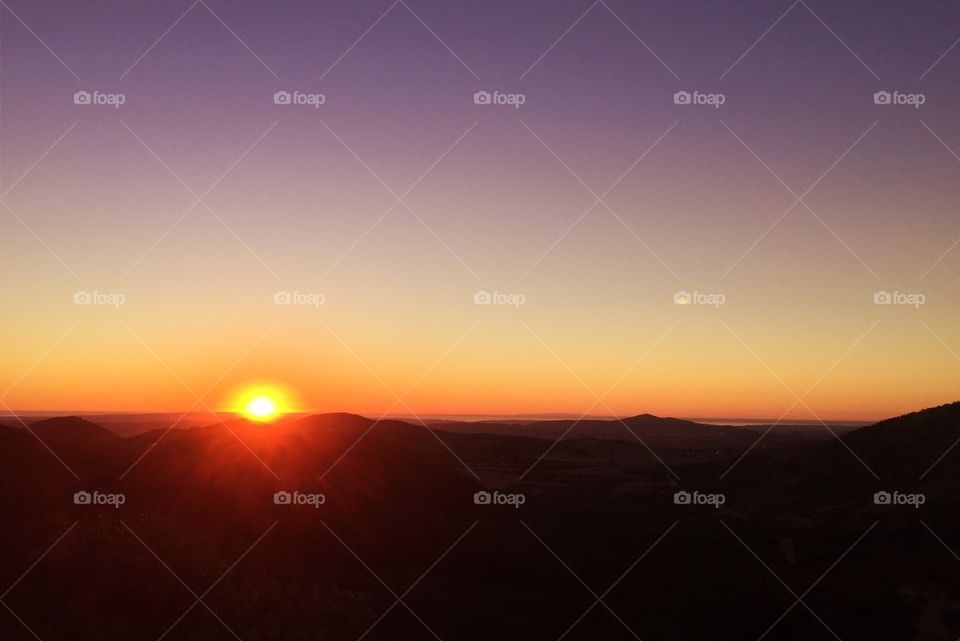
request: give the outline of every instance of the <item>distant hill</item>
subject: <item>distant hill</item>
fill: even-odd
[[[94,446],[96,445],[105,446],[117,442],[120,438],[117,434],[95,423],[77,416],[68,416],[41,420],[30,424],[30,429],[38,436],[49,444],[81,445]]]
[[[478,421],[433,421],[430,425],[446,431],[465,433],[497,433],[530,436],[545,438],[555,438],[576,423],[576,426],[567,436],[590,438],[632,438],[621,422],[638,434],[667,438],[714,438],[732,436],[735,440],[768,430],[770,424],[731,425],[704,423],[683,419],[642,414],[634,416],[612,419],[585,418],[578,421],[573,419],[551,419],[532,421],[519,420],[503,421],[488,420]],[[782,423],[774,426],[772,436],[786,435],[814,439],[823,438],[825,433],[821,425],[815,423],[801,425]],[[836,431],[843,434],[854,428],[848,425],[830,425]]]
[[[479,421],[475,422],[435,422],[432,426],[439,430],[455,433],[479,433],[522,436],[553,440],[563,436],[565,441],[582,438],[624,440],[636,442],[638,436],[651,445],[702,449],[740,447],[751,443],[757,438],[753,432],[735,427],[708,425],[680,419],[658,417],[647,414],[619,419],[585,419],[578,421],[572,419],[514,422]]]

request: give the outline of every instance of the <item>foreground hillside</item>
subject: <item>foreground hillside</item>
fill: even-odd
[[[633,421],[642,442],[582,435],[558,443],[538,437],[456,433],[395,421],[380,422],[345,414],[314,416],[266,426],[239,421],[185,430],[155,430],[124,439],[92,422],[71,417],[0,429],[0,503],[3,513],[0,577],[10,588],[0,618],[5,639],[55,639],[360,639],[558,639],[757,639],[802,639],[948,639],[960,637],[960,493],[960,447],[960,402],[879,423],[826,441],[792,441],[789,449],[749,447],[756,439],[711,449],[669,446],[669,423]],[[922,506],[874,504],[875,491],[925,497]],[[104,504],[74,504],[76,491],[117,498]],[[715,499],[701,504],[675,504],[676,492]],[[490,504],[475,504],[476,492],[497,491]],[[699,429],[677,424],[679,436]]]

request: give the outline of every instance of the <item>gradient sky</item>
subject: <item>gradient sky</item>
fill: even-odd
[[[960,399],[960,6],[955,2],[600,2],[197,2],[131,3],[3,0],[0,13],[0,398],[11,410],[186,411],[200,394],[209,408],[225,407],[240,389],[260,381],[280,385],[306,410],[409,414],[651,413],[678,416],[873,419]],[[325,94],[321,108],[273,104],[276,90]],[[472,104],[477,90],[525,94],[523,107]],[[124,94],[121,108],[73,104],[75,91]],[[722,107],[673,104],[676,91],[725,94]],[[922,107],[873,104],[877,90],[925,95]],[[521,307],[473,304],[478,290],[523,294]],[[723,294],[723,306],[674,305],[679,290]],[[121,307],[73,304],[77,291],[121,293]],[[324,295],[320,307],[273,304],[279,290]],[[880,290],[924,295],[923,306],[873,304]]]

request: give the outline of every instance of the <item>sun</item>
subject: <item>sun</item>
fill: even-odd
[[[243,416],[249,420],[265,423],[273,421],[292,410],[288,394],[278,386],[261,384],[247,387],[240,391],[232,404],[232,411]]]
[[[276,404],[274,400],[265,396],[257,396],[249,401],[244,409],[246,416],[254,420],[265,421],[272,420],[278,413]]]

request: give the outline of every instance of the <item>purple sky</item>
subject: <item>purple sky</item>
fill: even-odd
[[[0,233],[0,339],[17,346],[0,373],[13,408],[176,409],[189,400],[149,354],[164,356],[188,385],[203,390],[272,322],[279,329],[223,383],[265,378],[293,388],[310,409],[384,412],[394,399],[379,383],[398,391],[414,384],[412,410],[434,413],[582,412],[608,387],[610,412],[652,411],[680,415],[872,417],[956,399],[960,345],[960,45],[960,6],[955,2],[484,2],[42,2],[4,1],[0,7]],[[74,292],[122,292],[128,302],[114,314],[73,306]],[[320,315],[271,303],[277,290],[323,294]],[[672,304],[678,290],[723,295],[724,303],[709,310]],[[522,307],[472,305],[472,295],[481,289],[523,295]],[[273,104],[276,91],[324,94],[322,106]],[[473,104],[476,91],[523,94],[522,106]],[[73,104],[77,91],[123,95],[123,106]],[[873,304],[880,291],[923,295],[923,306]],[[674,104],[677,91],[724,96],[722,106]],[[74,320],[81,321],[31,376],[19,378]],[[922,106],[875,104],[874,93],[922,97]],[[117,400],[117,381],[154,390]],[[425,369],[455,344],[449,360],[420,381]],[[808,405],[791,405],[814,382]]]

